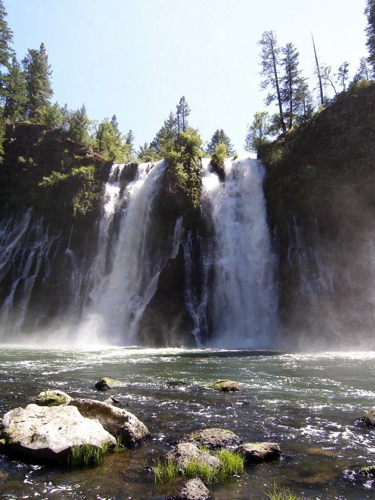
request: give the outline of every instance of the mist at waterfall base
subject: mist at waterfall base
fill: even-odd
[[[375,233],[363,207],[356,207],[335,230],[335,237],[326,238],[315,220],[307,232],[295,216],[288,223],[288,254],[281,279],[290,286],[287,313],[281,306],[286,292],[280,286],[277,236],[270,234],[263,191],[264,169],[258,161],[249,159],[227,159],[224,166],[225,180],[220,179],[208,159],[203,159],[201,215],[210,229],[210,236],[193,241],[192,235],[184,226],[183,218],[177,217],[166,241],[149,240],[155,224],[154,213],[166,167],[165,161],[134,166],[113,164],[104,191],[102,214],[87,241],[87,254],[77,252],[70,238],[66,241],[60,233],[52,233],[42,219],[35,219],[30,208],[21,214],[4,216],[0,224],[0,279],[2,283],[0,314],[0,336],[2,343],[54,346],[65,345],[81,347],[111,345],[127,346],[139,345],[138,335],[143,315],[156,291],[160,275],[181,250],[184,258],[185,307],[190,317],[190,340],[174,333],[167,346],[193,345],[210,348],[308,350],[372,348],[375,301],[374,287],[375,279],[374,243]],[[356,198],[345,190],[332,206],[339,207]],[[200,246],[200,263],[194,263],[194,244]],[[58,285],[63,289],[59,297]]]

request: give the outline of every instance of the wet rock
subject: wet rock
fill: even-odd
[[[99,390],[104,391],[109,390],[115,387],[123,387],[127,385],[123,382],[109,378],[110,377],[103,377],[95,384],[95,388]]]
[[[274,443],[263,442],[265,443],[245,443],[237,449],[239,452],[243,453],[246,462],[251,463],[258,463],[267,460],[275,459],[280,457],[281,451],[279,445]]]
[[[368,476],[375,476],[375,464],[369,466],[363,467],[358,470],[358,474]]]
[[[28,455],[41,460],[48,460],[67,461],[73,446],[90,445],[102,448],[106,444],[116,444],[116,439],[96,420],[87,419],[81,415],[77,408],[72,406],[42,407],[31,403],[25,408],[16,408],[3,416],[1,437],[6,441],[5,449],[10,452]]]
[[[213,383],[209,386],[210,389],[225,392],[236,392],[241,391],[241,389],[235,382],[228,379],[222,379],[224,380],[219,380]]]
[[[212,468],[219,468],[222,466],[222,462],[217,458],[207,453],[200,450],[195,444],[191,443],[179,443],[176,447],[167,454],[166,458],[177,463],[180,468],[184,469],[189,461],[195,459],[203,463],[208,464]]]
[[[146,426],[133,414],[123,409],[118,408],[106,403],[98,401],[86,399],[73,399],[68,406],[73,406],[77,408],[80,413],[85,417],[91,419],[96,419],[100,422],[104,429],[117,438],[121,438],[122,444],[128,447],[132,447],[140,443],[150,435]]]
[[[375,426],[375,407],[373,407],[362,417],[362,421],[369,426]]]
[[[0,472],[0,484],[5,482],[8,478],[8,474],[5,472]]]
[[[179,493],[173,497],[173,500],[208,500],[212,498],[209,491],[202,481],[198,478],[187,481]]]
[[[233,449],[238,447],[241,445],[242,441],[237,435],[230,431],[222,429],[216,428],[210,428],[196,431],[184,436],[181,440],[183,442],[193,442],[193,443],[205,446],[210,449],[221,448],[226,448]]]
[[[36,400],[36,404],[40,406],[54,406],[67,405],[73,399],[69,395],[62,391],[58,390],[54,390],[52,391],[48,391],[42,392],[37,396]]]

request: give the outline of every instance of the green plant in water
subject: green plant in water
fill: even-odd
[[[272,492],[267,494],[266,498],[270,500],[304,500],[300,497],[292,493],[288,490],[284,489],[278,489],[275,485],[274,488]]]
[[[96,466],[100,465],[103,460],[104,456],[108,453],[110,446],[109,444],[105,444],[101,447],[86,444],[86,445],[73,446],[68,460],[68,464],[73,467],[79,467]]]
[[[165,481],[171,480],[176,478],[180,474],[180,469],[176,462],[172,461],[173,460],[169,460],[163,463],[158,461],[153,469],[154,474],[155,478],[155,482],[159,482],[163,483]]]
[[[244,471],[244,458],[241,454],[223,449],[215,453],[215,456],[221,461],[223,465],[217,472],[218,480],[223,481],[228,478],[235,476],[241,476]]]

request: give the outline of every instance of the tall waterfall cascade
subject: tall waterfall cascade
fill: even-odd
[[[275,267],[275,257],[272,251],[269,230],[267,225],[265,201],[263,192],[264,168],[257,160],[245,159],[235,161],[228,159],[224,163],[225,182],[220,182],[219,178],[210,168],[210,160],[204,160],[203,169],[203,185],[204,207],[212,221],[214,229],[214,280],[212,296],[213,336],[213,344],[220,347],[228,346],[249,348],[268,347],[276,326],[277,296],[274,279]]]
[[[159,279],[169,262],[182,258],[182,280],[184,308],[190,320],[190,337],[197,346],[248,348],[269,347],[276,324],[277,294],[274,282],[275,264],[267,222],[263,187],[264,169],[256,159],[226,160],[224,181],[213,171],[209,159],[203,161],[202,216],[210,228],[209,235],[193,234],[185,229],[183,216],[171,221],[168,241],[160,242],[154,213],[167,163],[163,161],[132,166],[134,175],[129,181],[129,165],[112,165],[103,195],[102,213],[86,245],[91,252],[78,251],[71,242],[75,227],[65,239],[58,233],[52,234],[40,219],[35,220],[30,208],[20,216],[4,218],[0,224],[0,276],[8,285],[8,291],[1,296],[0,313],[1,340],[8,342],[31,339],[89,346],[95,344],[136,345],[142,319],[148,306],[158,290]]]

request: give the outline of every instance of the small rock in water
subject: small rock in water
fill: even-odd
[[[239,447],[238,450],[239,452],[243,453],[246,462],[251,463],[258,463],[263,461],[281,457],[281,451],[279,445],[274,443],[263,442],[265,443],[246,443]]]
[[[369,466],[363,467],[358,470],[358,474],[359,474],[367,476],[375,476],[375,464]]]
[[[195,478],[187,481],[179,493],[172,498],[175,500],[208,500],[212,498],[209,491],[200,478]]]
[[[366,424],[370,426],[375,426],[375,407],[373,407],[362,417],[362,421]]]
[[[67,405],[73,399],[69,395],[64,392],[60,390],[54,390],[42,392],[38,395],[36,399],[36,403],[40,406],[54,406]]]
[[[237,435],[230,431],[222,429],[216,428],[210,428],[196,431],[184,436],[181,441],[186,442],[192,442],[201,445],[205,446],[210,449],[221,448],[227,448],[232,449],[236,448],[241,445],[242,441]]]
[[[207,453],[200,450],[195,444],[191,443],[179,443],[174,449],[167,453],[167,459],[176,463],[180,468],[185,469],[187,465],[187,463],[194,459],[206,464],[210,466],[212,469],[221,467],[222,463],[219,459]]]
[[[123,382],[109,378],[110,377],[103,377],[95,384],[95,388],[99,390],[104,391],[109,390],[115,387],[123,387],[127,385]]]
[[[236,392],[241,391],[241,389],[235,382],[228,379],[222,379],[224,380],[219,380],[211,384],[209,387],[214,390],[225,392]]]

